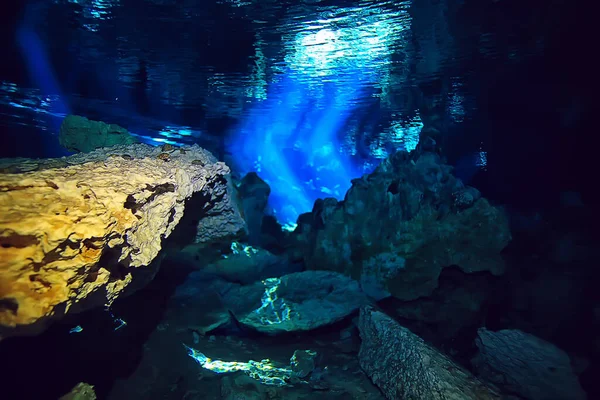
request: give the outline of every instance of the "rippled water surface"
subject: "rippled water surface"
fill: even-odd
[[[545,51],[545,28],[554,14],[550,5],[544,18],[508,1],[483,1],[467,8],[469,1],[392,1],[168,0],[55,0],[29,3],[15,14],[14,35],[5,39],[6,53],[18,62],[0,70],[0,114],[3,129],[27,129],[45,133],[40,149],[14,149],[10,156],[47,156],[49,151],[60,154],[55,140],[62,118],[70,112],[121,125],[150,143],[199,143],[233,162],[240,172],[257,170],[274,186],[285,182],[298,200],[289,215],[308,209],[315,197],[343,195],[351,179],[369,170],[394,149],[414,149],[422,129],[441,133],[469,119],[477,111],[482,82],[499,66],[508,67]],[[480,166],[485,164],[485,140],[476,139],[470,145]],[[499,17],[511,22],[499,24]]]

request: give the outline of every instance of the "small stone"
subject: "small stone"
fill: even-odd
[[[309,350],[296,350],[290,360],[290,364],[292,369],[293,374],[299,378],[304,378],[308,376],[315,368],[315,360],[317,353],[313,351]]]
[[[158,155],[157,158],[166,162],[168,162],[170,157],[169,153],[163,152]]]

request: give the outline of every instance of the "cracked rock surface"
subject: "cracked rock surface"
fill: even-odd
[[[448,357],[429,345],[422,339],[382,312],[376,310],[370,306],[366,306],[361,309],[358,325],[362,341],[359,353],[359,361],[362,368],[388,399],[419,399],[472,400],[501,399],[499,393],[476,378],[471,373],[454,362]]]
[[[204,203],[222,200],[223,196],[213,197],[212,193],[226,187],[229,168],[198,146],[165,150],[142,144],[134,144],[101,149],[60,159],[0,161],[0,335],[8,335],[26,333],[40,331],[49,319],[68,313],[73,307],[93,294],[100,294],[103,302],[110,303],[132,283],[134,270],[148,266],[157,257],[165,239],[171,235],[183,216],[187,201],[194,195]],[[194,240],[199,219],[191,218],[193,227],[190,242]],[[186,218],[195,211],[186,209]]]

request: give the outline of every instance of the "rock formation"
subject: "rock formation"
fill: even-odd
[[[227,291],[223,296],[225,306],[230,310],[241,324],[263,333],[272,334],[297,331],[307,331],[336,322],[356,311],[359,307],[368,303],[357,282],[339,273],[327,271],[305,271],[286,275],[279,278],[270,278],[252,285],[238,286]]]
[[[360,365],[371,379],[382,391],[387,399],[428,400],[470,400],[501,399],[500,395],[494,389],[487,386],[476,378],[472,374],[426,343],[419,337],[383,313],[369,306],[361,308],[358,326],[362,340],[359,355]]]
[[[203,208],[221,209],[227,190],[228,167],[197,146],[175,149],[163,149],[140,144],[102,149],[59,159],[21,161],[17,164],[0,163],[3,167],[0,176],[0,326],[2,335],[36,332],[50,319],[83,307],[94,293],[93,305],[113,302],[133,280],[134,272],[150,265],[164,246],[165,239],[171,235],[190,244],[198,235],[199,223],[204,215]],[[234,236],[226,227],[237,226],[237,220],[224,227],[219,235]]]
[[[90,120],[82,116],[70,115],[65,117],[61,125],[59,135],[59,143],[68,150],[78,152],[89,152],[102,147],[111,147],[117,145],[126,145],[138,142],[136,138],[129,133],[126,129],[114,124],[108,124],[103,122]]]
[[[242,202],[249,233],[248,242],[251,245],[257,245],[261,244],[261,231],[265,208],[267,207],[268,199],[271,191],[270,186],[255,173],[252,172],[243,177],[238,188]]]
[[[576,400],[585,399],[586,395],[580,385],[577,377],[574,372],[568,355],[552,344],[536,337],[518,330],[504,330],[493,332],[481,327],[478,331],[476,342],[479,352],[473,362],[481,376],[497,384],[511,393],[515,393],[526,399],[537,400],[561,399],[568,400]]]
[[[510,240],[508,222],[502,211],[490,205],[474,188],[466,186],[451,174],[452,167],[445,165],[437,154],[427,152],[410,154],[399,152],[389,157],[372,173],[354,181],[344,200],[340,202],[330,198],[317,201],[311,213],[300,216],[295,234],[299,249],[298,253],[310,269],[327,269],[344,273],[358,280],[365,292],[377,300],[391,295],[401,300],[411,300],[430,295],[438,284],[438,278],[443,268],[454,265],[466,273],[488,271],[496,275],[503,274],[504,266],[500,253]]]

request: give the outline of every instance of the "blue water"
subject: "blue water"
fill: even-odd
[[[63,117],[70,113],[121,125],[147,143],[200,144],[231,164],[237,175],[256,170],[272,187],[271,208],[283,224],[292,224],[300,212],[309,211],[317,198],[330,196],[342,199],[352,179],[370,171],[392,151],[415,149],[422,127],[440,131],[469,119],[476,108],[473,89],[469,85],[472,68],[465,63],[474,47],[460,48],[460,30],[451,26],[447,15],[456,12],[462,2],[321,1],[283,2],[224,0],[220,1],[190,2],[123,0],[58,0],[30,3],[18,10],[14,36],[6,38],[7,52],[21,61],[20,71],[2,71],[0,78],[1,128],[11,132],[17,143],[1,155],[6,156],[48,157],[67,154],[57,144],[57,134]],[[522,48],[498,48],[492,36],[482,34],[479,45],[480,60],[510,60],[542,50],[544,45]],[[485,160],[487,142],[478,138],[466,144],[461,169],[470,180]]]

